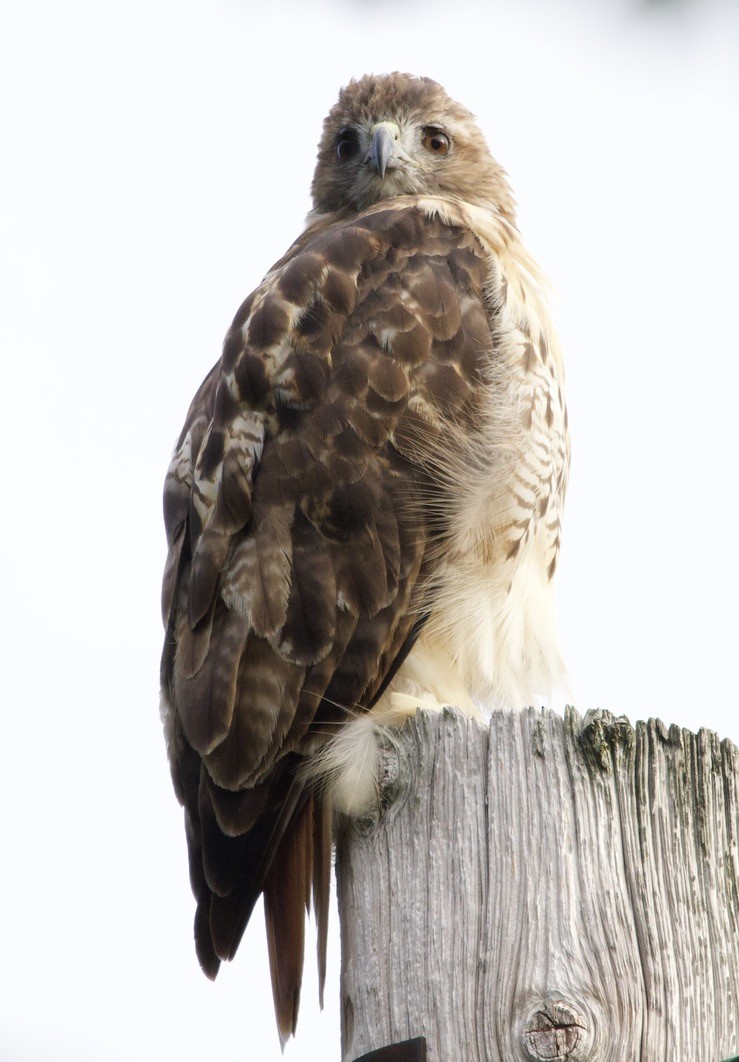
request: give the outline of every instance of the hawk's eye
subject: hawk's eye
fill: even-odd
[[[339,161],[344,162],[349,160],[357,154],[359,147],[359,141],[358,136],[355,130],[350,128],[342,130],[339,134],[337,139],[336,150]]]
[[[423,131],[422,143],[425,149],[431,153],[443,156],[448,154],[450,147],[450,141],[448,136],[438,128],[428,127]]]

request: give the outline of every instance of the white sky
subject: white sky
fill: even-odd
[[[565,345],[574,460],[559,581],[561,631],[580,711],[600,706],[636,719],[652,715],[696,729],[705,725],[737,741],[737,470],[739,22],[735,3],[637,6],[636,0],[425,4],[320,2],[304,7],[219,0],[35,3],[5,3],[0,26],[0,210],[0,265],[4,480],[2,574],[5,602],[0,941],[0,1062],[278,1061],[260,912],[249,928],[236,961],[211,985],[198,970],[191,942],[192,913],[181,814],[171,791],[158,718],[159,584],[165,550],[159,502],[163,475],[193,391],[216,358],[233,312],[302,226],[322,117],[349,76],[398,68],[433,76],[474,112],[515,187],[524,239],[559,291],[555,314]],[[298,1037],[286,1050],[287,1062],[338,1059],[338,933],[334,931],[326,1010],[319,1016],[312,962],[308,961]]]

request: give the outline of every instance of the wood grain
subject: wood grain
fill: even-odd
[[[530,709],[522,713],[494,712],[488,728],[451,710],[417,713],[386,752],[382,811],[373,821],[345,822],[339,834],[337,865],[342,942],[342,1040],[344,1062],[381,1046],[424,1034],[430,1062],[530,1062],[545,1059],[611,1062],[717,1062],[739,1051],[739,865],[737,849],[739,760],[736,747],[707,731],[691,732],[653,720],[635,725],[602,712],[589,712],[584,720],[571,708],[563,718],[550,711]]]

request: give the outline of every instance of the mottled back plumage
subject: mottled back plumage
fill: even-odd
[[[350,83],[325,121],[313,186],[314,210],[302,235],[238,310],[218,361],[193,401],[166,480],[165,511],[169,550],[162,597],[166,634],[162,665],[162,709],[175,789],[185,811],[198,957],[209,976],[234,955],[255,902],[263,892],[278,1026],[283,1040],[295,1030],[302,970],[304,909],[313,897],[319,923],[319,963],[323,982],[333,805],[350,812],[365,809],[374,787],[377,726],[399,722],[415,704],[522,705],[552,688],[563,676],[551,614],[551,581],[556,562],[567,465],[567,443],[560,354],[543,299],[541,277],[519,242],[508,185],[469,114],[430,80],[394,74]]]

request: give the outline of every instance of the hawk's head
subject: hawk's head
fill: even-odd
[[[396,72],[385,76],[368,75],[347,85],[325,120],[312,187],[314,206],[319,213],[351,214],[386,199],[405,194],[438,195],[494,208],[513,221],[514,205],[504,171],[492,157],[471,113],[448,97],[444,89],[433,80]]]

